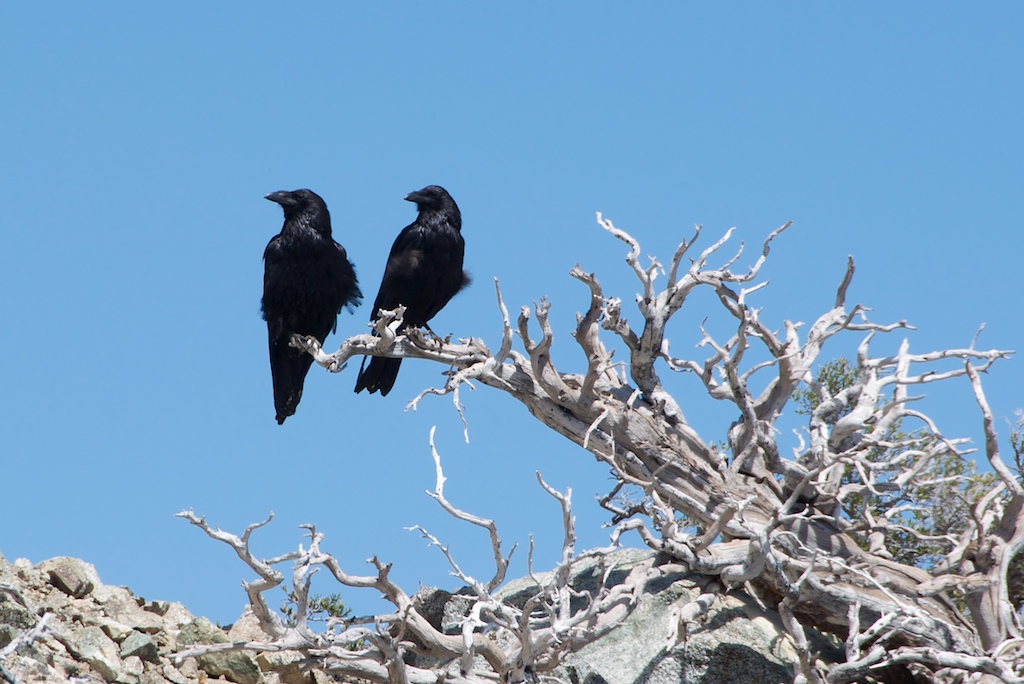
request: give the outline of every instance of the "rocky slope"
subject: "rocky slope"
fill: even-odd
[[[205,619],[193,616],[179,603],[142,600],[126,588],[102,585],[94,566],[75,558],[54,558],[33,566],[23,558],[9,564],[0,554],[0,655],[8,651],[48,614],[45,632],[39,637],[0,658],[1,675],[10,682],[117,682],[125,684],[188,684],[223,677],[240,684],[312,681],[295,671],[296,677],[288,677],[286,671],[269,678],[261,671],[258,659],[243,653],[213,654],[200,660],[189,658],[177,666],[169,656],[186,645],[252,638],[256,622],[246,615],[229,631],[222,630]]]
[[[34,565],[23,559],[8,563],[0,554],[0,676],[10,682],[55,682],[141,684],[198,684],[220,679],[241,684],[322,684],[333,680],[322,672],[300,669],[298,653],[263,653],[229,652],[175,661],[172,654],[192,644],[266,640],[248,610],[231,628],[221,629],[204,618],[191,615],[180,603],[142,600],[126,588],[103,585],[92,565],[74,558],[56,558]],[[761,610],[753,601],[738,592],[718,600],[678,644],[667,650],[679,609],[699,594],[698,586],[689,578],[674,578],[651,590],[628,620],[607,637],[575,654],[557,674],[561,681],[573,684],[708,684],[727,681],[731,684],[792,682],[792,643],[784,634],[777,615]],[[416,599],[422,611],[441,630],[454,631],[468,600],[441,590],[421,590]],[[502,590],[510,604],[529,591],[529,580],[516,580]],[[597,580],[593,568],[579,567],[573,580],[574,587],[585,590]],[[618,561],[623,568],[647,554],[641,551],[624,551]],[[46,614],[46,629],[37,640],[27,637]],[[832,656],[830,643],[820,638],[814,644],[815,649]]]

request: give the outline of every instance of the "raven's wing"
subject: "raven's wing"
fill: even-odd
[[[424,226],[418,221],[401,230],[392,247],[371,316],[375,320],[380,309],[391,310],[401,304],[406,307],[404,321],[406,325],[418,327],[425,325],[469,281],[462,268],[464,243],[458,231],[449,226]],[[355,389],[356,393],[366,389],[386,395],[394,385],[402,360],[383,357],[372,357],[361,366]]]
[[[301,397],[305,377],[313,359],[307,354],[289,346],[290,337],[295,330],[295,313],[290,308],[293,293],[296,286],[294,279],[295,268],[285,245],[285,238],[278,234],[269,242],[264,253],[264,293],[261,305],[262,314],[267,323],[269,355],[277,423],[281,424],[289,416],[294,414]]]
[[[350,312],[361,304],[362,296],[354,267],[347,257],[347,253],[343,246],[333,241],[328,253],[326,266],[328,271],[326,281],[329,285],[328,304],[334,307],[334,314],[340,314],[342,309],[347,308]],[[332,330],[336,329],[336,319]]]
[[[391,248],[380,288],[374,302],[374,309],[371,313],[371,318],[376,320],[378,309],[393,309],[400,304],[405,304],[410,292],[416,289],[416,278],[424,257],[423,249],[424,231],[417,223],[413,223],[402,230],[396,238]]]
[[[372,313],[374,319],[380,309],[393,309],[400,304],[406,306],[405,323],[417,327],[425,325],[459,290],[463,281],[462,265],[464,244],[457,231],[429,229],[414,222],[401,232],[393,245]]]

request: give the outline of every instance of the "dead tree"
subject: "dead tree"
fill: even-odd
[[[639,242],[598,215],[600,226],[630,247],[626,260],[641,285],[636,300],[640,325],[629,323],[621,299],[606,296],[597,278],[577,266],[569,273],[587,288],[590,306],[578,317],[574,336],[584,355],[584,372],[562,372],[553,364],[547,302],[523,308],[514,327],[497,289],[503,341],[495,352],[475,337],[452,342],[401,330],[401,309],[379,317],[375,336],[357,334],[328,355],[311,339],[292,339],[327,369],[338,372],[353,355],[368,354],[432,360],[452,367],[445,387],[425,390],[411,404],[429,395],[451,395],[458,411],[460,386],[475,381],[502,391],[524,404],[539,421],[586,449],[615,473],[619,483],[604,501],[618,522],[617,535],[629,530],[688,570],[715,577],[722,590],[741,585],[778,610],[800,651],[806,625],[836,634],[845,641],[847,661],[818,672],[805,648],[794,665],[798,681],[853,682],[897,666],[930,681],[1024,681],[1023,629],[1008,596],[1009,563],[1024,550],[1024,489],[1001,460],[994,423],[978,376],[1011,351],[965,348],[913,354],[905,340],[894,356],[872,356],[870,345],[877,335],[908,327],[904,321],[883,325],[869,321],[865,307],[845,303],[854,268],[851,258],[837,289],[834,307],[807,327],[787,321],[781,331],[769,329],[750,302],[764,285],[757,278],[773,240],[789,223],[769,234],[753,264],[734,272],[743,248],[715,267],[732,231],[696,254],[700,228],[677,248],[666,268],[654,260],[643,266]],[[565,586],[540,591],[532,610],[518,613],[494,603],[494,590],[503,575],[500,550],[494,549],[499,570],[490,583],[473,585],[480,606],[458,644],[429,633],[410,604],[387,580],[387,566],[376,561],[377,577],[351,578],[315,551],[317,535],[311,548],[291,555],[306,565],[324,563],[344,585],[376,587],[396,605],[396,614],[378,619],[379,629],[360,632],[381,666],[374,673],[345,671],[377,681],[426,681],[427,676],[400,665],[399,651],[417,648],[461,659],[463,677],[475,677],[471,655],[482,655],[488,670],[509,682],[552,668],[575,640],[590,641],[617,625],[636,593],[660,570],[652,565],[635,572],[620,594],[592,597],[587,618],[579,623],[557,600]],[[912,387],[967,375],[985,427],[985,454],[1000,482],[970,506],[972,524],[957,538],[949,538],[949,552],[931,571],[895,562],[886,546],[888,526],[897,527],[900,517],[842,513],[844,500],[921,486],[926,464],[941,456],[965,457],[964,440],[944,436],[933,420],[913,407]],[[712,291],[735,329],[728,339],[717,339],[701,327],[704,359],[673,357],[665,334],[668,322],[698,288]],[[695,373],[711,398],[734,404],[738,415],[719,449],[687,421],[680,403],[664,387],[660,373]],[[839,333],[860,333],[856,382],[833,394],[811,373],[826,342]],[[779,448],[777,423],[796,389],[809,386],[818,398],[799,446],[788,456]],[[484,624],[512,631],[517,648],[503,650],[481,635]],[[643,494],[628,510],[615,505],[615,495],[628,486]],[[614,363],[608,340],[629,356],[623,365]],[[949,593],[962,597],[968,614],[960,612]],[[893,432],[894,425],[915,423],[912,432]],[[691,618],[702,609],[696,603],[684,613]],[[563,565],[574,558],[568,543]],[[264,576],[251,557],[238,553]]]

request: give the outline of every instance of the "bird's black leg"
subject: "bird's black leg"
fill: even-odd
[[[435,341],[441,345],[450,343],[451,338],[451,334],[444,337],[440,336],[432,330],[429,326],[425,324],[424,326],[430,335],[433,339]]]

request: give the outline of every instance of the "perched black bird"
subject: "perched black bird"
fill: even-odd
[[[402,230],[392,246],[379,292],[375,300],[371,320],[377,320],[379,309],[390,310],[405,305],[404,325],[418,328],[424,326],[443,308],[454,295],[470,283],[469,274],[463,271],[464,241],[461,235],[461,214],[455,202],[444,188],[432,185],[405,196],[405,200],[416,203],[419,213],[417,220]],[[365,389],[387,395],[393,386],[402,360],[373,356],[367,365],[365,356],[355,388],[357,393]]]
[[[264,253],[265,272],[262,312],[268,327],[269,349],[277,423],[281,424],[294,413],[301,397],[305,376],[313,360],[308,353],[288,346],[292,334],[315,336],[322,344],[329,333],[336,329],[337,316],[342,308],[358,306],[362,297],[353,266],[348,259],[344,248],[333,239],[329,212],[323,199],[307,188],[291,192],[281,191],[268,194],[265,198],[282,206],[285,219],[281,232],[270,240]]]

